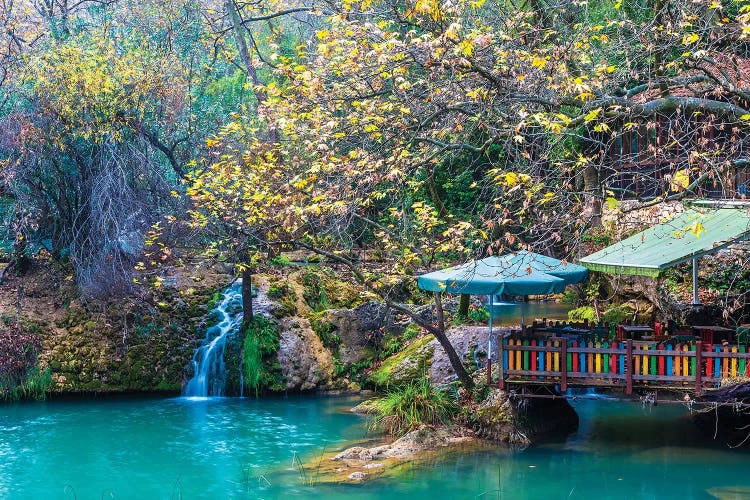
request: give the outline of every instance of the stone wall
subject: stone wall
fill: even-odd
[[[661,203],[653,206],[629,211],[640,203],[636,200],[622,200],[613,210],[605,205],[603,209],[602,222],[605,227],[613,227],[616,238],[621,238],[652,226],[684,211],[685,207],[681,202],[677,201]]]

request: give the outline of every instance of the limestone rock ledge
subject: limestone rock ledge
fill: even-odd
[[[405,435],[391,443],[372,447],[362,446],[355,446],[322,460],[318,467],[319,477],[318,482],[329,483],[338,483],[342,482],[355,483],[372,479],[379,476],[392,474],[405,466],[418,466],[428,463],[440,454],[455,452],[464,452],[477,449],[488,448],[492,446],[476,438],[470,430],[454,427],[431,428],[427,426],[422,427]]]
[[[277,354],[288,391],[309,391],[321,388],[325,389],[333,379],[334,364],[332,355],[323,345],[320,339],[313,330],[308,320],[300,317],[288,317],[282,319],[279,326],[280,338],[280,348]]]

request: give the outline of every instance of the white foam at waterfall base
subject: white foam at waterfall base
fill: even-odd
[[[192,360],[194,374],[183,390],[183,395],[189,398],[224,397],[226,378],[226,369],[224,361],[224,352],[228,335],[239,328],[242,314],[232,315],[230,310],[237,301],[241,301],[241,281],[237,280],[224,293],[222,298],[213,311],[219,314],[219,323],[207,329],[206,334],[201,346],[195,350]]]

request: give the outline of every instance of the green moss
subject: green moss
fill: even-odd
[[[376,385],[381,387],[400,383],[405,381],[417,379],[427,371],[428,365],[433,353],[428,346],[434,338],[431,334],[415,340],[401,351],[395,354],[386,359],[369,377],[369,381]]]
[[[331,323],[325,320],[325,311],[320,313],[313,313],[310,317],[310,323],[313,330],[320,339],[324,346],[327,348],[335,351],[341,343],[337,328]]]
[[[303,288],[304,286],[303,295],[304,299],[313,311],[318,312],[325,310],[329,308],[326,291],[323,280],[320,275],[312,270],[308,270],[302,275]]]
[[[281,283],[276,283],[271,285],[267,293],[268,297],[278,301],[282,307],[280,312],[280,316],[294,316],[297,312],[296,302],[297,298],[294,288],[288,282],[283,282]]]
[[[211,297],[211,298],[206,305],[206,308],[210,310],[215,308],[220,301],[221,299],[221,293],[217,292],[215,292]]]
[[[155,388],[157,391],[172,392],[177,392],[181,390],[181,385],[177,383],[171,383],[165,380],[161,380]]]
[[[402,338],[406,341],[410,341],[418,337],[421,332],[421,328],[417,325],[413,323],[410,323],[402,334]]]

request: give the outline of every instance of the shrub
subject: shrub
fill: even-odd
[[[281,254],[278,255],[269,260],[269,264],[273,266],[280,267],[288,266],[292,264],[292,262],[285,256]]]
[[[596,322],[596,312],[594,308],[590,306],[584,306],[573,309],[568,312],[568,316],[570,320],[587,320],[592,322]]]
[[[243,359],[245,380],[248,386],[254,390],[256,397],[261,389],[265,388],[278,389],[282,386],[282,377],[280,367],[273,357],[280,347],[280,340],[276,324],[262,316],[256,314],[247,329],[243,345]]]
[[[324,346],[335,351],[341,342],[337,329],[333,324],[324,319],[325,312],[321,313],[314,313],[310,319],[311,327],[320,339]]]
[[[615,323],[615,324],[622,323],[627,320],[631,318],[633,314],[632,310],[629,306],[625,305],[619,305],[621,306],[616,306],[609,309],[602,315],[602,321],[610,323],[610,324]]]
[[[481,323],[487,322],[489,319],[489,313],[487,309],[483,307],[477,308],[473,307],[469,309],[468,315],[469,319],[474,322]]]
[[[404,341],[408,342],[412,340],[417,338],[421,332],[421,327],[414,323],[410,323],[407,327],[403,333],[402,337],[403,337]]]
[[[371,425],[370,430],[381,431],[395,437],[403,435],[424,425],[432,426],[446,424],[458,413],[460,408],[458,404],[448,392],[433,388],[428,379],[424,378],[419,381],[413,382],[391,390],[384,396],[373,401],[373,406],[376,411],[376,415]]]
[[[49,370],[40,373],[37,363],[38,354],[41,350],[41,339],[37,334],[26,331],[16,324],[0,326],[0,400],[39,399],[44,399],[48,388],[51,384],[51,375]]]

